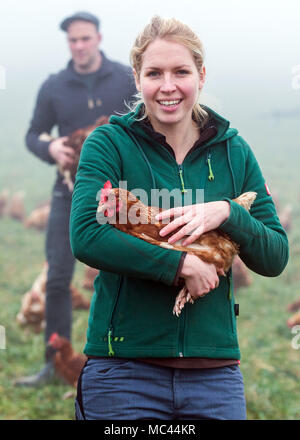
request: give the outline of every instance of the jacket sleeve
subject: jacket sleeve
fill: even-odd
[[[244,184],[241,193],[249,191],[253,191],[257,192],[257,196],[249,212],[235,202],[226,198],[231,206],[230,216],[219,228],[225,232],[239,245],[240,251],[240,257],[249,268],[260,275],[272,277],[278,276],[284,269],[288,261],[289,255],[289,248],[287,236],[281,224],[277,215],[274,203],[266,188],[265,181],[258,163],[252,151],[246,143],[245,146],[248,150],[246,160]]]
[[[110,138],[111,135],[104,126],[96,129],[85,141],[82,150],[73,192],[70,222],[70,241],[73,254],[79,260],[92,267],[106,271],[117,273],[131,277],[137,277],[162,282],[168,285],[173,284],[181,257],[181,252],[164,249],[122,232],[109,224],[98,224],[96,217],[96,213],[99,201],[98,194],[106,181],[110,180],[113,187],[118,187],[122,177],[122,163],[117,149]]]
[[[28,130],[26,134],[25,141],[27,148],[34,154],[42,160],[52,164],[56,163],[49,153],[49,149],[50,141],[44,141],[39,139],[39,136],[43,133],[47,133],[50,135],[52,129],[56,122],[55,114],[51,98],[51,93],[50,78],[44,82],[39,91],[32,119]]]

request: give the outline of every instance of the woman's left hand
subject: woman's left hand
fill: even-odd
[[[184,226],[169,238],[168,242],[172,244],[181,239],[185,236],[189,236],[182,243],[183,247],[192,243],[204,233],[218,228],[229,217],[230,211],[230,204],[226,201],[214,201],[216,202],[211,202],[172,208],[162,212],[156,216],[156,220],[162,220],[174,217],[175,219],[169,223],[160,231],[160,235],[163,236],[167,235],[182,226]]]

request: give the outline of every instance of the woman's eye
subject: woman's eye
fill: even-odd
[[[182,75],[187,75],[189,72],[187,70],[181,69],[182,70],[178,70],[177,73],[177,74]]]
[[[148,71],[148,76],[151,77],[155,77],[159,75],[159,72],[157,71],[150,71],[149,73]]]

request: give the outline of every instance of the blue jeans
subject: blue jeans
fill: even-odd
[[[114,359],[89,359],[83,369],[78,383],[77,396],[75,403],[76,415],[76,420],[133,420],[144,419],[181,420],[220,419],[242,420],[246,419],[246,409],[243,379],[238,365],[207,369],[177,369],[149,364],[131,359]]]

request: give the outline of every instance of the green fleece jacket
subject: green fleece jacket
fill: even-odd
[[[82,151],[73,194],[70,224],[70,236],[72,249],[75,257],[86,264],[101,270],[94,283],[95,290],[91,305],[86,343],[84,352],[88,355],[136,358],[155,357],[198,357],[240,359],[234,308],[234,296],[230,274],[226,277],[221,277],[219,286],[193,304],[187,304],[178,318],[171,313],[179,288],[173,284],[181,257],[181,252],[158,247],[117,230],[113,225],[97,223],[96,214],[100,191],[106,181],[110,180],[113,187],[118,187],[120,181],[126,181],[128,191],[142,187],[151,199],[151,189],[166,189],[171,191],[177,188],[204,189],[204,201],[229,200],[231,206],[230,217],[219,227],[230,236],[240,246],[240,257],[251,270],[264,276],[275,277],[282,272],[288,262],[288,240],[279,220],[271,197],[268,193],[260,168],[250,147],[238,134],[237,130],[229,127],[229,122],[206,107],[217,128],[217,134],[200,146],[191,150],[179,167],[171,150],[160,144],[136,119],[139,110],[120,117],[112,116],[109,124],[98,128],[86,139]],[[231,200],[245,191],[257,191],[257,197],[249,212]]]

